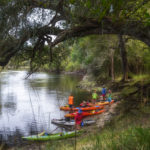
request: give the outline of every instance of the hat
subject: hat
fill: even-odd
[[[82,113],[82,110],[80,109],[79,108],[78,113]]]

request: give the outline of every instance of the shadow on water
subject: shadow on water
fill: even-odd
[[[5,143],[9,146],[15,145],[19,146],[20,145],[26,144],[26,141],[22,140],[21,136],[33,135],[45,131],[49,133],[53,132],[54,133],[61,132],[63,128],[57,128],[57,126],[51,123],[51,119],[55,118],[58,119],[63,118],[66,112],[60,111],[59,107],[68,104],[68,96],[72,93],[74,97],[75,106],[79,105],[81,101],[85,100],[90,99],[90,93],[87,92],[76,87],[79,82],[82,78],[80,76],[72,75],[62,75],[42,73],[41,72],[33,74],[29,79],[25,80],[24,78],[26,75],[26,71],[8,71],[0,73],[0,139],[1,143]]]

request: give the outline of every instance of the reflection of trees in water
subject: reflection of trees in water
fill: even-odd
[[[2,105],[0,103],[0,117],[2,114]]]
[[[53,78],[49,78],[47,85],[48,83],[48,89],[51,90],[55,89],[56,91],[60,91],[64,92],[67,91],[72,92],[80,80],[81,79],[77,77],[79,76],[67,75],[55,75],[57,76]]]
[[[0,115],[2,115],[2,83],[1,85],[2,82],[0,77]]]
[[[4,104],[4,108],[6,108],[8,113],[14,113],[15,112],[17,108],[17,104],[16,101],[17,97],[12,93],[11,94],[8,90],[8,93],[6,97],[7,97],[6,101],[7,100]]]
[[[4,106],[7,110],[7,112],[12,114],[13,112],[14,114],[17,108],[16,103],[12,102],[6,102],[4,105]]]
[[[57,102],[58,102],[58,106],[60,106],[64,104],[64,102],[68,100],[68,96],[72,93],[74,97],[75,101],[75,105],[77,106],[81,102],[84,100],[90,100],[90,93],[86,91],[82,90],[78,88],[77,87],[78,84],[81,78],[80,76],[76,75],[63,75],[51,74],[50,73],[49,78],[45,79],[31,79],[31,82],[29,82],[30,86],[34,87],[36,89],[44,87],[46,87],[48,95],[49,94],[56,94]]]
[[[57,99],[59,107],[60,105],[61,107],[64,102],[65,101],[63,100],[68,101],[68,97],[72,92],[72,94],[74,97],[74,101],[76,106],[79,105],[80,102],[84,100],[82,99],[86,100],[90,99],[89,94],[87,91],[82,90],[78,88],[77,87],[78,84],[80,80],[80,76],[74,75],[58,75],[57,74],[58,78],[51,79],[51,78],[49,79],[48,86],[48,90],[56,90]]]
[[[42,126],[41,130],[40,129],[38,130],[38,128],[37,122],[33,121],[30,123],[28,123],[26,128],[27,128],[26,132],[28,129],[28,133],[31,135],[39,134],[38,133],[38,131],[42,131],[44,131]]]
[[[12,88],[13,80],[11,80],[11,78],[13,79],[15,75],[16,77],[17,73],[18,72],[15,72],[11,71],[11,75],[8,71],[5,75],[5,73],[1,74],[0,81],[0,114],[4,113],[2,112],[2,108],[5,108],[6,109],[8,113],[14,113],[16,111],[17,107],[16,100],[17,98]],[[20,91],[15,91],[18,92]]]
[[[25,140],[24,142],[22,138],[23,134],[17,127],[16,130],[12,131],[11,131],[7,128],[3,128],[3,131],[0,131],[0,144],[6,143],[4,144],[7,146],[17,146],[15,145],[21,146],[23,144],[27,143]]]
[[[29,84],[32,84],[30,85],[36,88],[37,86],[37,88],[40,87],[47,87],[48,90],[64,91],[72,91],[72,89],[76,86],[80,79],[80,78],[77,77],[79,76],[67,75],[59,75],[51,74],[50,73],[49,78],[44,79],[36,78],[37,79],[32,78],[29,80]]]

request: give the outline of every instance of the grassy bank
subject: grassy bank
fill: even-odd
[[[85,128],[85,133],[80,136],[80,137],[57,141],[49,141],[45,143],[35,144],[33,145],[31,144],[27,146],[15,149],[16,150],[23,150],[32,149],[36,150],[40,149],[45,150],[98,150],[149,150],[150,148],[150,94],[149,87],[150,83],[150,79],[148,75],[144,77],[135,77],[134,79],[127,82],[123,83],[119,81],[112,83],[107,83],[105,86],[113,90],[113,97],[117,96],[118,100],[121,100],[117,107],[117,113],[110,122],[107,123],[104,128],[100,128],[96,125]],[[93,87],[100,91],[100,87]]]
[[[79,150],[130,150],[134,150],[132,149],[139,150],[149,150],[150,146],[150,106],[145,106],[143,107],[142,107],[138,110],[134,109],[128,114],[119,114],[109,123],[104,127],[106,128],[100,129],[95,127],[95,130],[91,131],[88,131],[92,129],[87,128],[87,131],[81,137],[77,137],[76,145],[76,149]],[[57,141],[50,143],[48,143],[44,149],[49,150],[74,150],[75,148],[75,138],[73,138],[66,141]]]

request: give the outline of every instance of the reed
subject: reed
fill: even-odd
[[[135,127],[131,127],[133,128],[129,128],[123,131],[119,132],[115,130],[116,131],[107,132],[100,135],[100,134],[95,136],[95,141],[93,145],[89,147],[85,147],[81,149],[84,150],[149,150],[150,148],[150,130],[149,128]]]

